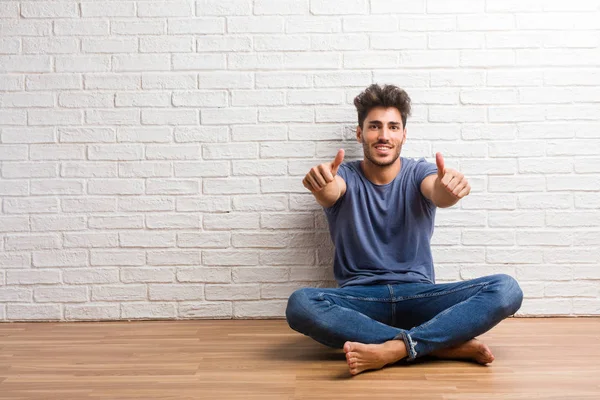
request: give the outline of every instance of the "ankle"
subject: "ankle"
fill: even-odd
[[[398,361],[406,357],[407,357],[408,353],[405,344],[402,340],[394,339],[383,343],[386,348],[386,354],[388,354],[390,358],[394,362]]]

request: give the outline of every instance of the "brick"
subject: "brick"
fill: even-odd
[[[169,71],[171,68],[171,59],[169,55],[139,54],[133,55],[116,55],[112,56],[112,70],[118,72],[145,71]]]
[[[147,300],[147,289],[145,285],[111,285],[101,286],[97,285],[92,287],[91,297],[93,301],[126,301]]]
[[[0,90],[7,91],[19,91],[24,90],[24,77],[16,75],[0,75]]]
[[[232,302],[195,302],[191,303],[181,302],[178,305],[178,316],[181,318],[188,318],[195,319],[199,318],[222,319],[232,319]]]
[[[227,20],[227,29],[229,33],[284,33],[284,19],[281,17],[258,17],[254,16],[252,17],[229,17]]]
[[[129,303],[121,305],[121,317],[127,319],[147,319],[151,320],[162,319],[174,319],[177,315],[176,304],[170,303]]]
[[[64,286],[58,287],[50,286],[52,287],[42,287],[34,289],[34,301],[41,303],[47,302],[60,303],[67,303],[86,302],[88,299],[88,288],[75,286],[75,287]]]
[[[86,89],[100,89],[131,90],[140,88],[140,83],[141,81],[139,75],[125,75],[121,74],[115,75],[90,74],[85,76],[84,85]]]
[[[142,89],[193,89],[197,87],[197,78],[196,74],[170,73],[163,73],[159,74],[146,74],[142,75]]]
[[[82,38],[82,52],[87,53],[134,53],[138,51],[137,38],[113,38],[109,39],[103,38],[102,39],[96,38]]]
[[[202,155],[205,160],[218,159],[251,159],[258,158],[258,144],[236,143],[232,143],[228,144],[207,144],[203,145]]]
[[[233,267],[233,282],[238,283],[252,283],[275,282],[287,282],[289,277],[289,268],[269,267]]]
[[[88,220],[88,224],[90,228],[95,229],[134,229],[143,228],[143,216],[137,216],[119,216],[97,217],[90,217]]]
[[[237,211],[284,211],[287,207],[287,197],[280,195],[265,195],[255,196],[249,195],[247,196],[235,196],[233,199],[233,209]]]
[[[74,2],[49,2],[25,2],[21,4],[21,16],[25,18],[62,18],[79,17],[78,4]]]
[[[197,50],[199,52],[222,52],[226,51],[233,52],[237,52],[252,51],[252,39],[250,36],[236,35],[229,35],[221,36],[207,35],[196,38]]]
[[[573,201],[571,195],[567,194],[549,193],[547,194],[541,193],[535,194],[518,194],[518,207],[521,209],[560,209],[571,208]]]
[[[200,251],[184,250],[161,250],[157,251],[148,251],[148,265],[201,265],[201,255]]]
[[[87,2],[81,3],[81,11],[83,17],[131,17],[135,16],[135,2],[119,2],[115,1],[105,2],[93,1],[95,2]]]
[[[93,179],[88,182],[88,194],[112,194],[116,195],[121,194],[121,195],[144,194],[144,181],[141,179]]]
[[[221,162],[183,162],[175,163],[175,177],[225,177],[229,175],[229,163],[225,161]]]
[[[312,122],[315,120],[314,113],[314,109],[311,107],[270,107],[259,109],[258,118],[260,122]]]
[[[30,255],[29,253],[10,253],[6,252],[0,253],[0,265],[3,269],[10,268],[27,268],[31,266]],[[6,250],[10,250],[6,245],[5,247]],[[58,243],[55,247],[59,247]]]
[[[158,214],[148,215],[146,218],[146,224],[149,229],[199,229],[202,224],[202,217],[196,214],[187,214],[179,213],[177,214]]]
[[[175,273],[173,269],[164,268],[160,267],[161,268],[146,268],[124,269],[121,270],[121,281],[125,283],[166,283],[173,282],[175,277]]]
[[[189,194],[191,195],[199,193],[199,184],[198,180],[166,179],[148,179],[146,185],[146,194],[159,194],[157,195],[165,194],[178,195]]]
[[[202,261],[204,265],[230,266],[249,265],[258,265],[259,261],[259,255],[258,251],[244,250],[202,250]]]
[[[5,239],[5,249],[9,251],[18,250],[31,250],[52,249],[56,249],[60,248],[61,242],[60,237],[54,234],[40,234],[30,233],[32,234],[12,235],[7,235]],[[18,266],[27,266],[30,264],[16,255],[12,255],[16,258],[10,257],[10,254],[8,260]]]
[[[82,111],[78,110],[42,110],[30,109],[28,112],[28,119],[29,125],[38,125],[42,126],[51,125],[80,125],[82,122]],[[32,147],[31,152],[33,158],[33,148]],[[50,159],[56,159],[55,157]]]
[[[54,132],[53,128],[6,128],[2,130],[1,138],[3,143],[51,143],[55,142]],[[2,101],[1,97],[0,101]]]
[[[119,142],[132,142],[137,143],[141,142],[154,143],[161,143],[170,142],[172,139],[172,133],[170,128],[164,127],[151,128],[141,127],[128,128],[122,127],[117,130],[117,138]],[[121,98],[121,102],[125,103],[131,100],[132,104],[136,103],[140,101],[144,101],[144,98],[136,97],[144,94],[138,94],[131,98]],[[148,164],[151,165],[160,165],[158,164]]]
[[[87,251],[78,250],[47,250],[45,251],[35,251],[32,253],[33,259],[33,266],[36,267],[82,267],[87,265],[88,261]]]
[[[273,213],[269,214],[261,214],[261,227],[268,229],[305,229],[314,227],[314,221],[310,213]]]
[[[4,199],[4,212],[11,214],[42,213],[49,213],[58,212],[58,199],[54,198],[38,198],[8,198]]]
[[[62,232],[69,231],[85,230],[87,226],[85,217],[81,216],[31,216],[31,232],[39,231],[41,232],[62,231]]]
[[[200,145],[147,145],[146,150],[146,158],[151,160],[155,159],[160,160],[178,160],[189,159],[194,160],[199,158],[200,154]]]
[[[124,20],[126,21],[111,20],[111,33],[119,35],[159,35],[165,33],[167,24],[162,20]]]
[[[0,22],[0,36],[4,37],[9,36],[47,36],[51,35],[52,29],[52,21],[19,20],[16,21],[12,20],[4,20]]]
[[[345,2],[343,7],[341,9],[338,4],[325,0],[311,0],[310,5],[310,12],[314,15],[328,15],[351,14],[366,14],[369,8],[367,0],[349,0]]]
[[[256,72],[256,88],[304,88],[312,86],[312,78],[311,74],[294,72],[286,72],[282,73],[272,72]],[[328,77],[324,77],[321,83],[327,82]],[[336,86],[335,84],[330,86]]]
[[[203,193],[208,194],[249,194],[258,193],[258,182],[256,178],[207,178],[203,180]]]
[[[248,0],[200,0],[196,2],[196,15],[200,16],[205,15],[227,16],[242,15],[248,15],[252,14],[252,2]]]
[[[228,93],[225,91],[187,91],[185,92],[173,92],[172,97],[172,102],[174,106],[179,107],[228,107]]]
[[[175,206],[175,200],[168,197],[160,197],[152,196],[150,197],[120,198],[119,201],[119,210],[124,211],[141,211],[145,212],[150,211],[173,211]]]
[[[61,166],[60,176],[65,177],[101,177],[106,178],[113,177],[117,177],[117,165],[109,163],[89,162],[76,163],[76,162],[68,163],[70,162],[64,162]]]
[[[167,36],[163,37],[141,37],[139,46],[140,52],[145,53],[191,52],[194,51],[194,42],[192,37],[178,36]]]
[[[247,229],[259,229],[259,215],[250,213],[244,213],[234,212],[236,213],[214,214],[207,214],[204,218],[204,230],[224,230]]]
[[[25,232],[29,231],[29,218],[26,216],[0,216],[0,232]]]
[[[15,270],[7,271],[6,280],[8,285],[27,285],[50,284],[60,284],[61,282],[59,270],[29,270]]]
[[[286,25],[285,29],[286,33],[336,33],[341,32],[341,20],[336,17],[324,17],[318,16],[316,17],[311,15],[307,17],[304,16],[300,17],[286,17],[285,21]]]
[[[7,311],[6,315],[8,320],[21,321],[43,321],[60,320],[62,315],[60,305],[48,304],[50,305],[24,304],[7,304]]]
[[[168,34],[223,34],[225,31],[225,18],[214,18],[210,17],[208,18],[201,18],[185,19],[181,18],[175,19],[168,19]],[[157,33],[163,33],[162,31]]]
[[[190,124],[195,125],[199,123],[198,111],[194,110],[158,109],[143,109],[141,112],[141,118],[142,124],[151,125],[169,125]]]
[[[467,246],[471,245],[478,246],[511,246],[515,245],[515,233],[508,231],[480,230],[463,230],[462,235],[462,244]]]
[[[274,69],[274,70],[283,68],[283,58],[281,54],[271,54],[259,53],[245,54],[230,54],[228,57],[228,68],[234,70],[242,70],[259,69],[263,70]]]
[[[226,212],[231,210],[229,198],[224,196],[208,196],[204,195],[198,198],[191,197],[177,198],[176,211],[190,211],[215,212]]]
[[[225,285],[207,284],[205,289],[206,293],[206,300],[245,300],[260,299],[260,286],[251,284],[241,285]]]
[[[50,57],[41,55],[5,55],[7,56],[0,55],[0,72],[7,72],[16,73],[20,72],[35,73],[50,72],[51,68]]]
[[[70,108],[78,108],[111,107],[114,105],[114,95],[110,93],[104,93],[68,92],[59,93],[58,100],[60,106]]]
[[[233,309],[234,318],[269,318],[271,317],[280,318],[285,315],[285,309],[287,305],[287,301],[265,300],[258,301],[250,301],[246,302],[240,301],[234,303],[234,311]]]
[[[110,198],[75,198],[69,199],[64,197],[61,201],[61,205],[62,211],[67,213],[80,212],[108,212],[116,210],[116,199]]]
[[[461,136],[463,140],[501,140],[516,139],[517,126],[513,124],[464,124],[461,130],[462,134]]]
[[[310,50],[326,51],[339,50],[365,50],[369,48],[369,37],[365,34],[333,34],[323,35],[316,34],[310,36]]]
[[[95,267],[88,269],[69,269],[63,271],[63,282],[69,284],[98,284],[117,283],[119,280],[119,270],[116,268],[101,268]]]
[[[231,234],[227,232],[202,232],[198,233],[177,233],[177,247],[212,248],[225,248],[229,247]]]
[[[138,160],[143,159],[143,146],[136,144],[101,144],[99,145],[90,145],[88,148],[88,158],[91,160],[117,161],[124,160]]]
[[[150,284],[148,289],[149,295],[149,299],[152,301],[175,301],[204,300],[204,295],[205,287],[201,284]]]
[[[231,282],[231,268],[227,267],[201,267],[199,268],[193,267],[191,268],[179,268],[177,271],[177,280],[180,282],[190,282],[213,283],[227,283]]]
[[[67,38],[23,38],[22,51],[23,54],[64,54],[77,53],[79,50],[79,45],[77,39]]]
[[[148,2],[138,3],[137,13],[138,17],[185,17],[193,15],[192,3],[181,1],[161,1],[159,2]]]
[[[176,127],[174,133],[176,142],[180,142],[187,143],[191,142],[212,143],[228,142],[229,136],[228,127],[210,126],[202,126],[200,127]],[[236,127],[232,127],[234,130]]]
[[[66,248],[84,248],[107,247],[114,247],[118,246],[118,237],[116,233],[92,233],[79,232],[75,233],[65,233],[63,236],[63,246]]]
[[[65,320],[76,320],[78,321],[83,320],[91,321],[108,320],[115,320],[119,319],[120,313],[119,305],[96,305],[87,303],[86,305],[65,305]]]
[[[105,36],[109,34],[109,22],[104,20],[97,20],[91,21],[87,19],[83,20],[54,20],[54,34],[58,36]],[[87,17],[86,12],[90,6],[97,5],[93,3],[82,3],[81,5],[83,17]],[[120,3],[115,2],[112,6],[111,10],[114,10]]]
[[[131,232],[119,232],[119,245],[126,248],[129,247],[149,247],[153,248],[166,247],[171,247],[175,246],[176,240],[175,233],[165,232],[140,232],[135,231]]]

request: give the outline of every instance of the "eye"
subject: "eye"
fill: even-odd
[[[369,124],[369,129],[377,129],[377,126],[373,124],[371,124],[370,126]]]

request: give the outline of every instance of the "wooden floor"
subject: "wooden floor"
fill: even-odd
[[[425,359],[410,365],[397,364],[378,371],[365,373],[352,377],[348,372],[343,352],[325,347],[289,329],[284,320],[221,320],[134,322],[48,323],[24,323],[0,324],[0,399],[291,399],[557,399],[600,399],[600,318],[513,319],[506,320],[480,338],[489,345],[496,357],[494,364],[483,366],[463,361]]]

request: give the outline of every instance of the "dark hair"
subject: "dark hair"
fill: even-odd
[[[358,114],[358,124],[362,128],[365,118],[371,110],[376,107],[386,107],[384,108],[395,107],[400,112],[404,129],[405,128],[407,119],[411,112],[411,100],[407,93],[402,89],[394,85],[387,85],[381,86],[377,84],[372,84],[361,93],[355,97],[354,101]]]

